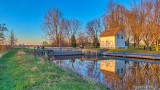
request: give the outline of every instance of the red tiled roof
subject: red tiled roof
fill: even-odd
[[[111,29],[107,29],[102,32],[100,36],[101,37],[111,36],[115,36],[121,29],[122,31],[122,28],[115,28]]]

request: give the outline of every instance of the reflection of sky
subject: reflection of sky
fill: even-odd
[[[68,68],[72,70],[80,75],[85,78],[90,79],[88,80],[93,80],[97,82],[99,82],[99,80],[97,80],[99,77],[100,73],[99,66],[100,68],[99,64],[100,66],[99,62],[97,62],[97,66],[95,65],[94,64],[92,61],[83,61],[76,59],[74,63],[73,64],[68,60],[62,60],[62,64],[61,64],[64,68]]]
[[[99,82],[107,86],[108,87],[110,87],[114,84],[110,81],[109,81],[108,77],[101,72],[100,69],[100,61],[91,61],[75,59],[75,62],[72,63],[69,59],[67,60],[61,60],[61,66],[65,68],[68,68],[79,74],[81,76],[89,80],[93,80],[94,81]],[[129,59],[124,61],[125,63],[125,68],[126,72],[124,76],[123,78],[122,76],[123,83],[121,83],[117,84],[119,87],[123,85],[121,84],[123,84],[126,88],[128,84],[124,84],[127,83],[128,83],[129,79],[133,78],[134,76],[135,78],[135,80],[140,80],[138,79],[140,78],[135,76],[140,72],[142,68],[144,68],[145,65],[148,65],[146,69],[146,70],[145,70],[141,73],[144,79],[150,81],[151,83],[156,83],[156,79],[155,78],[156,76],[154,75],[152,69],[151,71],[151,67],[148,68],[148,66],[153,65],[155,65],[155,63],[158,65],[160,64],[159,62],[154,62],[156,61],[150,62],[146,62],[148,61],[143,62],[143,60],[138,60],[136,61],[132,60],[130,61]],[[146,75],[146,71],[147,70],[148,70],[150,74],[151,73],[153,77],[151,77],[152,79],[152,81],[151,81],[148,79],[148,75]],[[52,62],[54,62],[54,63],[60,60],[56,60]],[[109,59],[106,61],[111,60],[115,60],[113,59]],[[139,71],[134,71],[134,70],[138,70]],[[74,61],[73,58],[72,61]],[[120,61],[123,62],[123,60]],[[114,80],[115,82],[117,81],[115,80]],[[159,84],[157,82],[158,86]],[[134,84],[136,83],[131,83]],[[138,66],[139,64],[139,68]],[[155,85],[157,84],[155,84],[153,84]]]

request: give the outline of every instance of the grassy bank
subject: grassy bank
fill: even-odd
[[[39,59],[33,56],[24,54],[25,55],[18,54],[16,53],[20,50],[11,50],[13,51],[9,51],[4,55],[3,55],[0,61],[0,89],[3,90],[106,90],[106,89],[103,85],[92,83],[94,82],[88,81],[87,81],[81,78],[74,73],[70,71],[67,71],[46,60],[46,61]]]
[[[120,52],[133,53],[146,54],[160,54],[160,51],[152,51],[144,50],[134,49],[136,50],[128,49],[111,49],[106,51],[111,52]]]
[[[98,48],[91,47],[87,47],[83,49],[92,50],[96,50],[100,51],[98,50],[102,51],[115,52],[124,52],[128,53],[126,52],[130,53],[134,53],[147,54],[160,54],[160,45],[159,47],[159,51],[155,51],[155,47],[153,46],[151,46],[152,50],[153,51],[144,50],[144,46],[140,45],[142,46],[139,46],[138,50],[137,48],[136,50],[132,44],[130,47],[129,45],[129,49],[103,49],[98,47]]]
[[[112,52],[125,52],[134,53],[147,54],[160,54],[160,49],[159,47],[159,51],[155,51],[155,47],[153,45],[152,47],[152,51],[144,50],[144,46],[139,46],[139,48],[138,49],[134,49],[134,46],[130,46],[129,49],[111,49],[107,51]]]

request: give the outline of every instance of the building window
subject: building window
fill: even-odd
[[[117,69],[117,74],[119,74],[119,69]]]
[[[110,67],[114,66],[113,65],[113,62],[110,61]]]
[[[121,39],[123,39],[123,34],[121,34]]]
[[[121,67],[121,73],[123,73],[123,69]]]
[[[119,34],[117,34],[117,39],[119,39]]]
[[[106,45],[109,45],[109,41],[106,41]]]

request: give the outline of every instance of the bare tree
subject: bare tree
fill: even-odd
[[[103,19],[104,23],[103,21],[105,28],[110,29],[108,28],[113,28],[117,27],[117,24],[116,19],[117,21],[116,17],[115,10],[117,3],[113,2],[113,0],[110,0],[108,3],[104,17],[104,21]]]
[[[42,46],[46,46],[45,47],[49,46],[49,43],[47,41],[43,41],[42,44]]]
[[[125,16],[124,18],[125,9],[126,10],[124,6],[114,2],[113,0],[110,0],[108,3],[105,14],[104,15],[104,19],[103,20],[105,28],[107,29],[120,27],[124,27],[124,20]]]
[[[108,7],[107,8],[103,19],[104,23],[105,29],[115,28],[119,27],[123,28],[125,34],[125,38],[129,49],[129,43],[131,39],[131,33],[132,35],[131,28],[132,30],[131,26],[133,21],[131,20],[133,19],[131,11],[127,10],[124,6],[116,3],[111,0],[108,4]]]
[[[145,46],[148,50],[151,50],[151,46],[154,42],[157,38],[158,40],[159,34],[160,36],[159,21],[159,17],[160,13],[158,12],[160,12],[159,5],[160,1],[159,0],[155,0],[151,1],[149,0],[145,0],[147,1],[142,1],[142,4],[141,9],[144,14],[144,18],[145,16],[143,24],[141,26],[142,30],[141,31],[141,37],[143,42]],[[158,52],[158,48],[156,49]],[[156,45],[158,46],[158,44]]]
[[[0,24],[0,45],[4,45],[5,43],[5,36],[4,32],[9,30],[7,28],[5,25],[6,24]]]
[[[62,47],[61,46],[62,40],[61,42],[63,35],[64,31],[64,27],[65,23],[64,25],[64,20],[62,16],[62,12],[58,9],[52,8],[54,9],[50,9],[46,15],[45,14],[43,25],[42,23],[42,27],[45,33],[47,38],[49,38],[50,41],[55,42],[56,42],[56,46]]]
[[[120,27],[124,29],[126,37],[126,41],[128,42],[128,47],[129,45],[129,40],[133,39],[135,48],[139,48],[139,45],[140,41],[143,41],[143,43],[146,48],[146,49],[151,50],[151,44],[152,46],[155,42],[156,51],[158,51],[158,40],[160,33],[160,0],[140,0],[140,2],[138,5],[135,0],[133,0],[134,3],[130,6],[132,6],[130,10],[128,10],[122,5],[116,3],[111,0],[108,5],[106,12],[104,16],[104,22],[105,28],[113,28]]]
[[[129,45],[131,38],[132,34],[131,30],[132,32],[132,21],[133,23],[132,18],[133,20],[131,12],[127,10],[125,10],[124,17],[124,24],[123,22],[124,26],[124,30],[126,43],[128,47],[129,50]]]
[[[96,19],[94,20],[93,20],[87,23],[87,27],[86,25],[88,35],[92,38],[93,47],[94,45],[97,49],[99,43],[99,39],[98,38],[102,30],[102,27],[100,19]]]
[[[85,32],[79,32],[78,35],[77,40],[77,44],[80,46],[81,45],[85,46],[87,44],[88,40],[86,39],[88,39]]]
[[[66,29],[65,29],[66,31],[65,35],[67,36],[69,46],[71,43],[71,38],[72,36],[76,36],[77,32],[79,32],[81,30],[82,26],[82,24],[79,20],[75,19],[70,19],[72,20],[66,20]]]
[[[16,44],[17,40],[16,38],[13,30],[11,30],[9,38],[9,44],[11,48],[14,48]]]
[[[155,0],[154,5],[154,21],[155,29],[156,31],[154,32],[158,33],[154,36],[156,37],[155,41],[155,45],[156,51],[158,51],[159,41],[158,41],[160,33],[160,28],[159,30],[160,26],[160,0]]]

